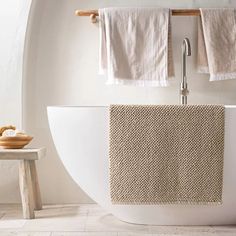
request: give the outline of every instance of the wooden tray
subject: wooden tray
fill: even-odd
[[[21,135],[23,136],[7,137],[0,137],[0,148],[5,149],[21,149],[25,146],[30,143],[30,142],[33,138],[33,137],[26,135]]]

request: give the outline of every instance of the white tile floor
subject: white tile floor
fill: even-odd
[[[22,218],[21,207],[17,205],[0,205],[0,236],[13,236],[17,235],[22,236],[148,236],[208,236],[216,235],[221,236],[236,236],[236,226],[220,226],[188,227],[180,226],[182,227],[168,226],[170,227],[162,226],[150,226],[129,224],[120,221],[105,211],[95,204],[91,204],[87,205],[77,205],[45,206],[43,210],[36,213],[36,219],[32,220],[23,220]]]

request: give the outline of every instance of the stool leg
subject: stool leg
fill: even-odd
[[[20,161],[19,172],[19,178],[21,197],[22,201],[23,215],[25,219],[33,219],[35,218],[34,209],[33,195],[32,190],[32,186],[30,168],[30,162],[26,160],[22,160]]]
[[[35,210],[41,210],[42,208],[42,204],[40,191],[38,179],[36,165],[35,166],[35,161],[30,161],[30,166],[31,176],[32,184],[33,194],[34,198]]]

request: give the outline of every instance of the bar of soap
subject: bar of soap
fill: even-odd
[[[5,130],[2,134],[3,137],[15,137],[16,135],[16,131],[12,129],[9,129]]]
[[[17,130],[15,130],[16,136],[25,136],[26,135],[27,136],[25,132],[22,130],[15,129]]]

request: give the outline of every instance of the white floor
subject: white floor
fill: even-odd
[[[149,226],[128,224],[120,221],[105,211],[95,204],[91,204],[87,205],[61,205],[45,206],[43,210],[36,213],[36,219],[32,220],[23,220],[22,218],[21,207],[17,205],[0,205],[0,236],[12,236],[16,235],[23,236],[89,236],[148,236],[146,235],[155,236],[175,236],[179,235],[190,236],[209,236],[213,235],[226,236],[236,236],[236,226],[224,226],[184,227],[185,226],[177,227],[173,226],[169,227],[163,226]]]

